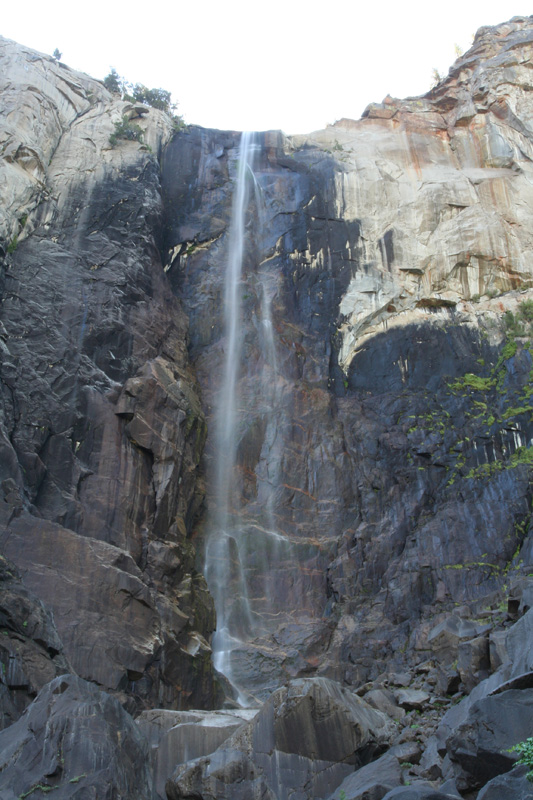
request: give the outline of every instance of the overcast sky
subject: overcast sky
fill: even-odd
[[[188,0],[184,2],[149,0],[79,2],[58,0],[26,0],[22,5],[4,0],[0,20],[0,34],[33,48],[51,54],[56,47],[63,53],[62,61],[101,80],[112,66],[130,81],[170,90],[186,122],[223,129],[248,130],[282,129],[287,133],[311,132],[344,117],[359,118],[367,103],[380,102],[387,93],[399,97],[418,95],[430,89],[434,67],[444,74],[455,59],[454,45],[467,50],[478,27],[496,24],[516,15],[533,13],[528,3],[518,0],[510,8],[507,3],[475,0],[368,2],[341,0],[317,3],[294,0],[268,0],[264,3],[239,0]]]

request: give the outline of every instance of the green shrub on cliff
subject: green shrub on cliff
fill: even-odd
[[[111,92],[115,94],[119,94],[123,100],[128,100],[131,102],[139,102],[170,114],[177,108],[177,104],[171,102],[171,92],[160,88],[149,88],[142,84],[138,83],[134,85],[118,74],[116,68],[111,68],[110,71],[103,81],[105,87]]]
[[[115,123],[115,129],[114,133],[110,135],[109,140],[110,144],[114,147],[117,143],[119,139],[134,141],[143,142],[143,132],[139,125],[134,123],[124,114],[121,121]]]

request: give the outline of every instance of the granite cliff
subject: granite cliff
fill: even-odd
[[[505,749],[527,737],[533,654],[530,644],[533,543],[532,501],[533,191],[533,18],[520,18],[478,31],[472,47],[426,96],[369,105],[361,121],[345,120],[307,136],[259,133],[243,236],[244,253],[238,303],[242,318],[236,388],[239,410],[230,505],[234,528],[223,564],[224,589],[214,585],[209,563],[216,453],[215,422],[228,343],[222,308],[241,135],[192,127],[177,133],[165,113],[112,96],[100,83],[40,54],[0,38],[0,244],[1,248],[0,585],[3,734],[0,785],[7,799],[54,789],[56,797],[351,798],[530,797],[527,780]],[[212,668],[211,645],[216,624],[213,594],[234,638],[227,675],[258,711],[235,708],[231,685]],[[124,115],[142,126],[143,142],[108,138]],[[87,737],[103,746],[82,749]]]

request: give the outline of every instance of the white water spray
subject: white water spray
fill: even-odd
[[[216,422],[215,476],[215,509],[211,515],[206,552],[206,575],[217,613],[217,629],[213,640],[214,666],[232,682],[231,653],[235,645],[252,634],[252,623],[247,597],[246,583],[240,556],[239,540],[240,532],[232,503],[236,468],[238,409],[237,384],[242,348],[242,331],[241,287],[245,249],[246,218],[251,188],[254,184],[253,163],[257,147],[255,134],[246,132],[242,134],[231,220],[224,296],[225,366]],[[227,586],[233,582],[234,589],[230,596]],[[244,696],[239,696],[240,703],[246,704]]]
[[[267,214],[260,180],[268,180],[268,174],[254,173],[255,157],[260,149],[254,134],[244,133],[241,141],[228,242],[224,297],[224,362],[221,390],[216,402],[216,435],[214,451],[213,488],[207,534],[205,574],[217,611],[217,629],[213,639],[214,667],[226,676],[237,692],[240,705],[249,705],[258,686],[253,652],[268,652],[272,636],[284,619],[288,621],[306,596],[293,544],[279,527],[277,502],[282,485],[288,414],[287,402],[293,403],[279,368],[278,348],[272,308],[279,286],[280,274],[272,265],[272,257],[262,259],[261,243],[267,239]],[[248,316],[243,320],[242,297],[256,298],[256,303],[247,302]]]

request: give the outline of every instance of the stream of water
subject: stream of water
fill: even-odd
[[[213,640],[214,666],[232,682],[231,653],[235,644],[251,637],[253,627],[247,595],[247,589],[240,554],[240,531],[232,506],[236,469],[238,410],[237,383],[241,359],[242,341],[242,298],[241,286],[245,249],[246,219],[249,201],[255,184],[253,168],[257,145],[255,133],[243,132],[241,140],[229,235],[224,297],[224,328],[225,346],[223,379],[216,417],[214,510],[211,509],[206,551],[206,577],[214,600],[217,613],[217,628]],[[246,705],[246,697],[239,691],[239,701]],[[235,589],[230,595],[227,588],[230,582]]]
[[[289,537],[279,529],[277,503],[280,487],[284,486],[283,467],[291,396],[279,365],[278,346],[272,309],[279,287],[280,276],[270,257],[261,251],[268,218],[261,182],[270,178],[257,167],[262,152],[257,134],[243,133],[235,173],[231,223],[229,228],[224,283],[223,367],[216,401],[214,461],[206,547],[205,574],[217,611],[217,627],[213,640],[214,665],[233,685],[242,706],[250,705],[258,685],[258,668],[252,652],[255,646],[260,661],[268,660],[272,639],[282,620],[290,618],[295,609],[302,606],[305,594],[302,575]]]

